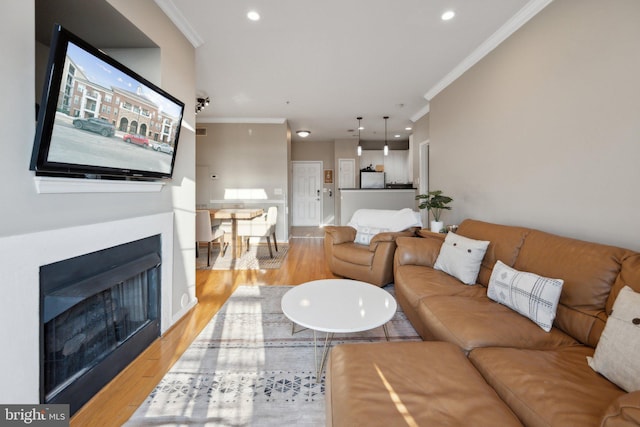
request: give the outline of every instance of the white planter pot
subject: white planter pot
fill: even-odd
[[[439,233],[444,227],[444,222],[440,221],[431,221],[430,226],[430,231]]]

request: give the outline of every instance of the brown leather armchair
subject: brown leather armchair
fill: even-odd
[[[368,245],[359,244],[354,242],[356,237],[356,229],[350,226],[325,226],[324,249],[327,262],[331,271],[336,275],[366,282],[380,286],[393,282],[393,260],[396,247],[395,239],[399,236],[414,236],[417,227],[399,232],[383,232],[375,235]]]

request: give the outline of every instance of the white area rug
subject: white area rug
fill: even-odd
[[[305,330],[292,335],[291,324],[281,311],[280,305],[281,297],[291,286],[240,286],[166,375],[128,422],[127,426],[170,425],[249,426],[321,426],[325,425],[324,374],[320,382],[315,381],[313,331]],[[391,340],[421,340],[401,311],[387,325]],[[383,328],[355,334],[336,334],[333,343],[352,342],[372,342],[385,340]],[[393,294],[393,287],[388,285],[387,290]]]

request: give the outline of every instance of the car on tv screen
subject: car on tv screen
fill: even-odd
[[[78,118],[73,120],[73,126],[78,129],[86,130],[101,134],[102,136],[109,137],[115,135],[115,126],[109,122],[103,119],[99,118]]]
[[[126,142],[131,143],[142,146],[146,148],[150,147],[150,145],[149,140],[145,137],[141,135],[137,134],[125,134],[122,139]]]
[[[174,150],[169,144],[165,143],[163,143],[151,142],[151,148],[157,151],[168,154],[173,154]]]

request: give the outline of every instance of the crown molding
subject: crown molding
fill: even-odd
[[[233,118],[207,118],[205,117],[196,121],[199,123],[225,123],[229,124],[233,123],[240,124],[284,124],[287,119],[285,118],[239,118],[241,117]]]
[[[516,31],[553,1],[554,0],[531,0],[527,4],[475,50],[434,86],[423,96],[430,101],[438,94],[493,50]]]
[[[189,23],[188,21],[175,5],[172,0],[155,0],[155,2],[183,34],[196,49],[204,43],[204,40]]]
[[[414,123],[430,112],[430,105],[428,102],[425,106],[418,111],[412,116],[411,115],[410,120]]]

